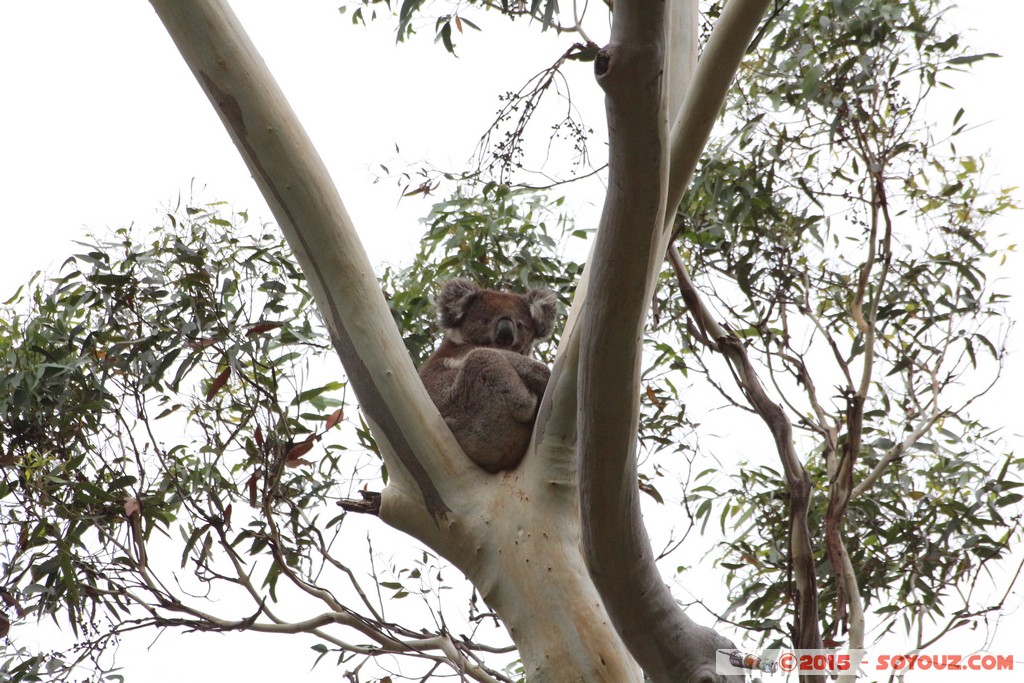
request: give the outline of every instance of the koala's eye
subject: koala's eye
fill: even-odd
[[[490,323],[491,321],[489,317],[481,317],[479,320],[480,323],[486,325]]]
[[[521,321],[517,321],[517,328],[521,330],[526,328],[524,327],[526,327],[524,322]]]

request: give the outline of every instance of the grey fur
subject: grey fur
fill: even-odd
[[[429,394],[468,457],[488,472],[516,468],[527,450],[539,402],[551,373],[548,367],[530,356],[535,341],[548,338],[552,333],[557,312],[556,296],[548,289],[532,289],[526,295],[482,289],[468,280],[457,279],[445,283],[440,290],[437,303],[439,320],[446,333],[441,345],[420,369],[420,376]]]

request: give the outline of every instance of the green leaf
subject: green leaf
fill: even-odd
[[[440,41],[442,42],[447,52],[454,54],[454,46],[451,39],[452,30],[450,21],[444,21],[435,39],[435,42]]]
[[[998,58],[1002,56],[995,53],[985,53],[983,54],[962,56],[949,59],[947,63],[951,65],[969,65],[982,60],[990,58]]]

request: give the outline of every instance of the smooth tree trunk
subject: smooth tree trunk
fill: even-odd
[[[598,82],[605,91],[609,131],[609,186],[592,256],[588,262],[587,302],[581,313],[579,391],[581,492],[584,545],[591,572],[617,630],[646,673],[658,683],[715,681],[715,652],[733,645],[712,630],[694,623],[678,605],[658,572],[641,514],[637,484],[636,455],[640,397],[640,352],[648,305],[669,244],[674,217],[726,95],[727,88],[768,4],[766,0],[734,0],[728,3],[696,68],[691,67],[692,52],[678,48],[665,26],[688,25],[695,36],[695,11],[690,0],[668,4],[652,1],[614,3],[612,43],[601,52],[596,67]]]

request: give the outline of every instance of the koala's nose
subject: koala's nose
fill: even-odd
[[[495,342],[501,346],[511,346],[515,341],[515,327],[512,321],[506,317],[498,320],[495,331]]]

